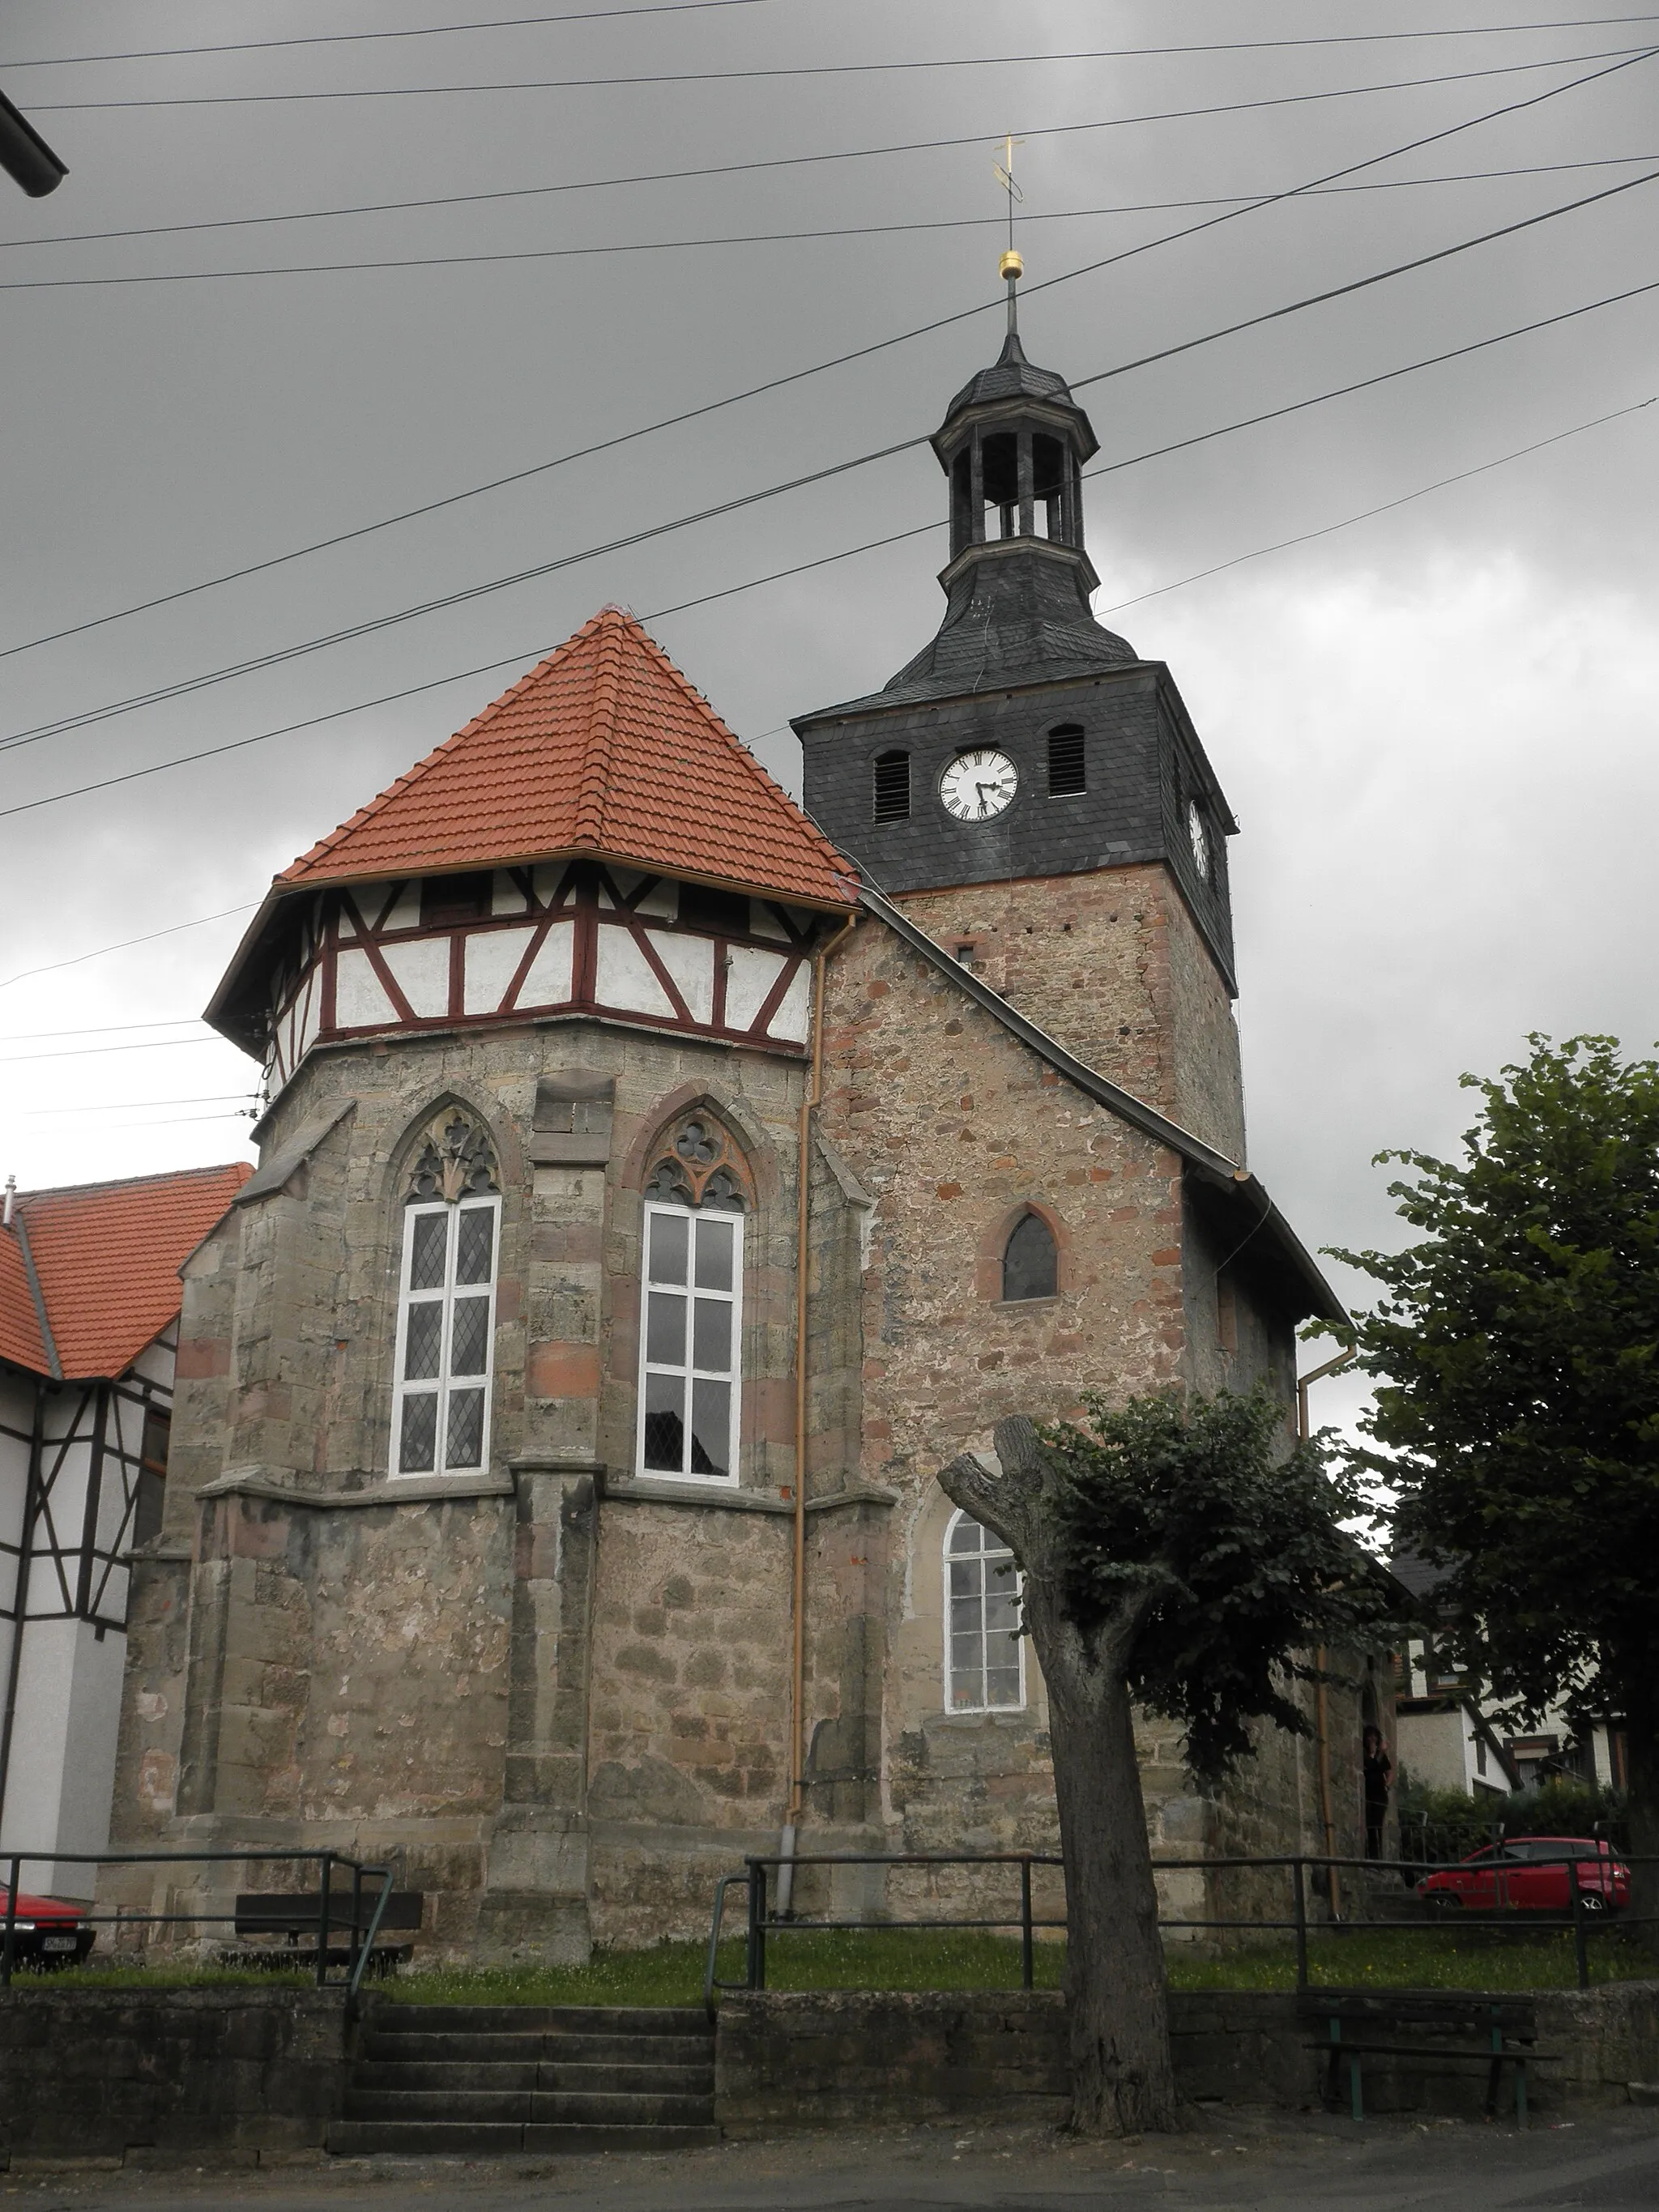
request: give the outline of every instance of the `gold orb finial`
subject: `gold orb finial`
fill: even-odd
[[[1000,264],[1000,275],[1003,279],[1018,278],[1023,276],[1024,267],[1023,257],[1017,250],[1010,248],[1001,255]]]

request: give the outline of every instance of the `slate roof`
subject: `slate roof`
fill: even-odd
[[[75,1380],[118,1377],[177,1315],[182,1304],[179,1270],[188,1255],[221,1218],[253,1170],[240,1161],[216,1167],[18,1194],[15,1228],[0,1233],[0,1356],[35,1371]],[[45,1309],[49,1342],[40,1329],[34,1290]]]
[[[847,908],[856,896],[856,873],[747,750],[632,614],[608,606],[506,693],[283,872],[276,889],[501,866],[584,853],[820,907]]]
[[[1028,362],[1017,332],[1010,331],[997,362],[977,373],[953,398],[945,416],[947,425],[965,409],[1020,397],[1056,403],[1082,414],[1064,377],[1057,372],[1042,368]]]

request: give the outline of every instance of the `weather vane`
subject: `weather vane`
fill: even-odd
[[[1024,141],[1009,133],[1005,138],[1005,160],[994,167],[994,174],[1006,193],[1008,214],[1008,244],[1000,261],[1000,272],[1007,284],[1008,327],[1011,333],[1017,330],[1017,283],[1024,269],[1022,257],[1013,246],[1015,204],[1024,197],[1013,174],[1014,148]]]

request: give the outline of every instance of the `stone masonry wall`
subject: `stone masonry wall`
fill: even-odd
[[[1168,871],[1161,863],[1145,863],[1042,880],[974,884],[906,894],[902,903],[916,923],[949,951],[971,943],[973,969],[1016,1008],[1099,1073],[1237,1161],[1244,1157],[1243,1090],[1237,1033],[1227,988]]]

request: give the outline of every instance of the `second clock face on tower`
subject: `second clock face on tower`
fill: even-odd
[[[1004,811],[1016,795],[1018,779],[1015,764],[1000,750],[983,747],[959,754],[945,768],[939,780],[939,797],[947,811],[957,819],[969,823],[986,822]]]

